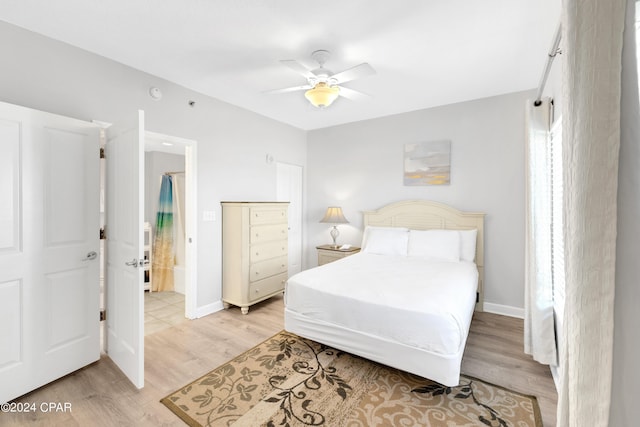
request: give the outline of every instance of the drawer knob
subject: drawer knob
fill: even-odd
[[[256,256],[259,256],[259,252],[256,252]]]
[[[254,293],[255,291],[255,293],[259,293],[259,289],[255,289]]]
[[[257,271],[254,273],[257,275],[259,275],[259,272]]]

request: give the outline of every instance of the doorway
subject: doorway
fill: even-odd
[[[171,181],[173,201],[172,207],[173,225],[173,258],[175,262],[172,269],[173,283],[172,289],[157,293],[158,287],[154,285],[154,278],[149,267],[149,273],[145,272],[145,335],[170,327],[183,320],[195,318],[195,249],[193,243],[196,225],[195,190],[195,141],[165,135],[152,132],[145,132],[145,204],[144,215],[145,227],[149,229],[149,264],[153,263],[151,259],[151,248],[157,232],[156,221],[162,179]]]
[[[173,160],[174,167],[163,168],[162,172],[180,172],[179,177],[183,210],[183,236],[182,243],[184,247],[179,268],[179,282],[177,296],[159,295],[153,297],[156,310],[166,305],[172,305],[174,310],[179,306],[183,318],[192,319],[196,318],[197,266],[197,256],[193,237],[197,235],[196,168],[196,141],[145,131],[144,146],[145,159],[144,190],[144,251],[143,258],[150,261],[152,251],[154,223],[159,191],[159,185],[147,185],[155,179],[159,181],[160,173],[147,173],[149,163],[146,158],[149,153],[156,153],[166,156],[176,156]],[[100,306],[102,310],[106,309],[104,280],[105,276],[105,240],[100,240]],[[162,322],[146,323],[149,317],[145,316],[145,335],[163,329],[163,323],[174,323],[181,317],[173,316],[167,320],[166,313],[157,313],[154,317]],[[101,159],[100,225],[103,231],[105,226],[105,198],[106,166],[103,158]],[[108,123],[93,121],[102,128],[100,136],[101,145],[104,149],[107,129],[112,125]],[[150,263],[145,268],[144,278],[145,284],[145,295],[147,292],[147,281],[152,280],[151,267]],[[101,327],[100,352],[105,350],[104,331]],[[149,304],[145,304],[145,310],[152,308]],[[163,160],[170,166],[172,161]],[[156,203],[150,203],[154,198]]]
[[[105,162],[105,171],[104,175],[106,231],[105,258],[105,304],[106,318],[103,323],[105,351],[137,388],[144,387],[144,275],[146,266],[144,240],[144,202],[145,198],[144,179],[144,153],[146,140],[160,139],[165,147],[175,144],[184,147],[185,165],[185,234],[186,238],[185,253],[185,288],[184,317],[195,318],[197,259],[194,238],[197,234],[196,211],[196,153],[197,147],[195,141],[147,132],[144,126],[144,111],[139,110],[137,116],[130,122],[111,127],[105,123],[107,136],[104,140]],[[147,249],[147,260],[150,253],[151,237]]]

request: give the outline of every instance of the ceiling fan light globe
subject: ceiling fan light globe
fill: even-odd
[[[305,92],[305,97],[310,103],[316,107],[321,108],[325,108],[331,105],[339,95],[339,86],[328,86],[326,83],[320,82],[313,88]]]

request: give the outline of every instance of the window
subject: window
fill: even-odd
[[[539,106],[529,105],[527,111],[527,198],[525,296],[525,352],[541,363],[555,366],[558,362],[558,344],[561,339],[561,323],[564,310],[564,250],[563,207],[562,132],[560,120],[549,130],[550,117],[552,116],[550,100],[545,99]]]

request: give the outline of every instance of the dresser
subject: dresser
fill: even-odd
[[[243,314],[247,314],[251,305],[283,292],[285,283],[288,277],[288,202],[222,202],[222,298],[225,309],[232,305],[240,307]]]

